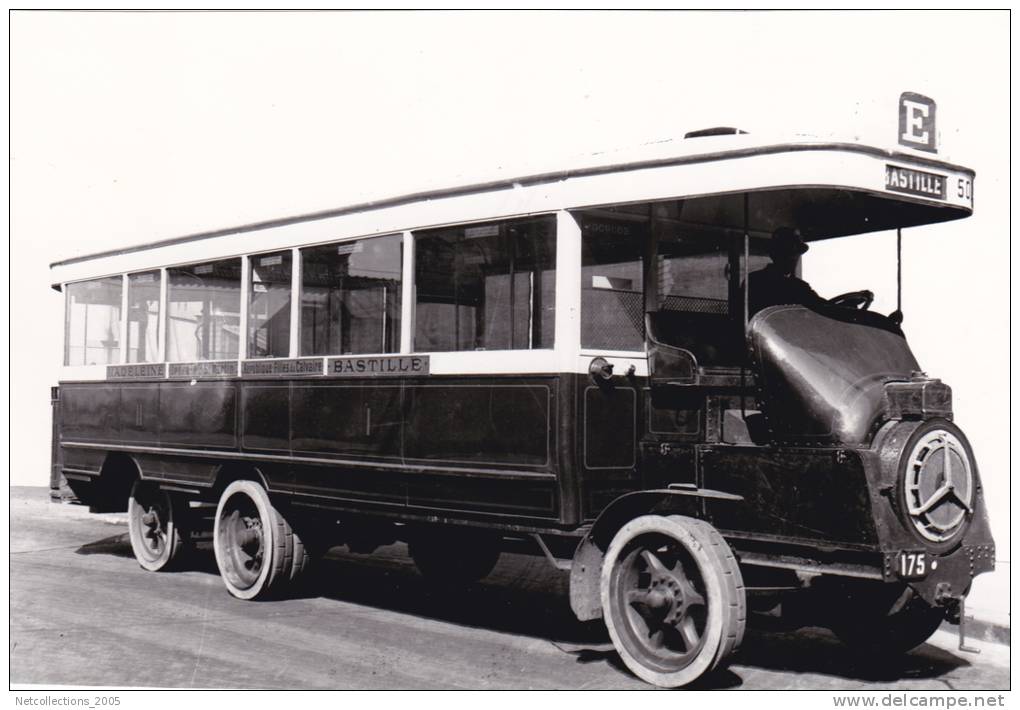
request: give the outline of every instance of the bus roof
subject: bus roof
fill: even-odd
[[[911,225],[965,217],[971,213],[972,197],[965,202],[945,186],[953,179],[973,179],[975,171],[921,154],[845,141],[822,141],[812,138],[778,141],[742,133],[660,141],[628,149],[594,153],[551,165],[509,172],[497,167],[492,173],[442,188],[419,191],[383,199],[371,200],[325,210],[201,232],[67,258],[50,264],[55,272],[75,264],[191,243],[362,214],[486,195],[514,193],[521,212],[542,212],[554,209],[574,209],[616,202],[650,201],[699,195],[736,193],[798,187],[870,191],[888,198],[936,208],[929,217],[911,216]],[[679,186],[673,190],[657,188],[647,194],[628,189],[620,191],[620,200],[607,199],[607,182],[621,175],[630,186],[638,175],[665,179],[679,170],[689,172],[701,165],[716,177],[694,192]],[[435,225],[436,221],[424,219],[419,223],[408,222],[397,228],[381,224],[378,234]],[[739,162],[743,167],[732,173],[727,184],[718,182],[718,166]],[[907,176],[903,189],[889,183],[889,168],[902,168]],[[925,176],[943,179],[941,196],[914,179],[923,180]],[[497,212],[481,216],[471,213],[463,216],[463,222],[507,216]],[[549,186],[572,184],[576,189],[562,190],[550,199]],[[879,167],[878,172],[863,179],[866,163]],[[519,200],[537,190],[543,199]],[[755,180],[749,180],[744,164],[753,169]],[[836,160],[817,160],[821,156],[837,156]],[[355,234],[336,234],[338,240]],[[59,278],[57,284],[72,278]]]

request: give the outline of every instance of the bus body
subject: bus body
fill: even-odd
[[[80,502],[99,510],[127,510],[135,555],[148,570],[170,569],[202,532],[210,532],[224,582],[233,595],[249,599],[283,591],[315,556],[340,543],[360,551],[403,539],[424,574],[468,582],[488,574],[506,541],[522,538],[571,574],[571,605],[580,620],[603,617],[622,659],[637,675],[659,685],[683,685],[722,664],[740,644],[747,610],[781,606],[793,623],[824,623],[862,649],[917,646],[946,618],[956,620],[973,576],[993,568],[994,554],[976,464],[964,434],[953,424],[949,386],[922,373],[896,322],[868,310],[780,305],[748,313],[746,275],[766,264],[770,235],[778,226],[796,226],[807,241],[909,227],[966,217],[972,210],[973,171],[926,156],[850,143],[768,142],[737,134],[699,137],[522,177],[481,183],[65,260],[52,266],[53,283],[66,297],[65,362],[55,401],[53,488],[66,483]]]

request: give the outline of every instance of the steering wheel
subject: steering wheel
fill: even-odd
[[[865,290],[854,291],[842,294],[829,299],[829,304],[839,307],[853,309],[868,310],[874,299],[874,292],[865,289]]]

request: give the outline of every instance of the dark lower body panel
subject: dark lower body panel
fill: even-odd
[[[111,456],[130,460],[144,478],[162,481],[165,487],[202,494],[214,488],[219,475],[228,469],[255,471],[272,492],[312,506],[377,510],[404,510],[472,518],[491,518],[560,527],[576,524],[571,465],[560,442],[571,437],[562,425],[561,407],[571,408],[569,384],[560,377],[444,378],[434,376],[427,379],[349,381],[296,379],[70,383],[59,388],[59,466],[85,503],[101,487],[95,484]]]

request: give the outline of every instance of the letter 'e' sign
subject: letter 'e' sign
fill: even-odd
[[[912,148],[929,152],[936,153],[936,134],[935,130],[936,106],[935,102],[930,98],[910,92],[901,93],[899,108],[899,133],[898,138],[899,144]]]

